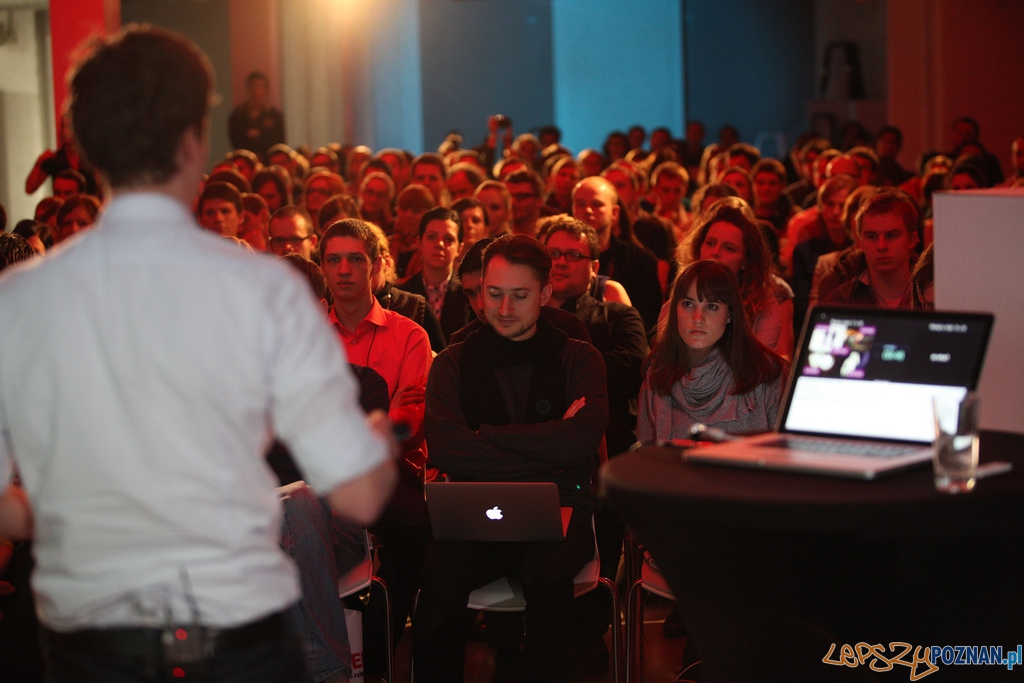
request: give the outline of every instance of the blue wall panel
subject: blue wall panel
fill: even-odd
[[[471,147],[480,144],[486,132],[486,118],[499,113],[512,117],[515,133],[522,133],[553,122],[551,6],[549,0],[420,0],[420,35],[423,99],[424,147],[435,150],[451,129],[459,129],[465,136],[465,146]]]
[[[806,104],[814,98],[814,0],[683,0],[686,38],[684,76],[687,80],[688,117],[704,122],[709,132],[708,141],[715,141],[719,127],[729,123],[737,126],[744,141],[753,142],[758,133],[779,131],[787,134],[789,142],[807,128]]]
[[[626,131],[631,125],[640,124],[649,130],[667,125],[675,136],[683,135],[683,112],[680,4],[679,0],[648,0],[626,3],[619,0],[553,0],[554,79],[556,120],[564,135],[563,143],[575,151],[588,147],[600,148],[607,134],[614,130]]]

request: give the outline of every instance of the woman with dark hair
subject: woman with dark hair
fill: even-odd
[[[627,137],[622,131],[613,131],[607,136],[603,146],[604,157],[611,163],[624,158],[630,150],[629,142]]]
[[[649,367],[639,395],[637,434],[639,442],[667,439],[690,439],[690,427],[699,423],[733,434],[764,432],[773,427],[779,410],[786,376],[786,362],[755,337],[746,319],[739,284],[733,272],[722,263],[706,260],[691,263],[679,276],[671,289],[667,322],[660,326],[656,343],[649,357]]]
[[[738,197],[728,197],[719,200],[696,218],[690,232],[679,253],[681,266],[705,259],[719,261],[730,269],[738,280],[745,314],[756,337],[775,352],[787,359],[791,356],[793,348],[793,293],[787,284],[775,274],[771,256],[766,246],[764,237],[748,204]]]
[[[100,209],[100,202],[96,197],[86,194],[77,194],[67,198],[57,212],[57,229],[53,236],[55,244],[69,238],[78,232],[90,228],[95,222]]]
[[[277,165],[271,165],[264,168],[255,174],[251,183],[253,191],[263,197],[266,202],[271,215],[283,206],[291,203],[292,190],[291,185],[291,177],[286,169]]]

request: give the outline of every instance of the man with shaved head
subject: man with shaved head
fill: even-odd
[[[598,275],[605,275],[619,282],[626,290],[632,303],[640,313],[649,332],[654,329],[662,302],[661,288],[658,278],[657,260],[651,252],[634,241],[615,234],[619,230],[620,210],[617,192],[612,184],[604,177],[595,176],[582,179],[573,190],[573,217],[591,226],[597,233],[600,245]]]

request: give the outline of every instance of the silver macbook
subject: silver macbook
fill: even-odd
[[[563,540],[572,508],[561,508],[557,484],[550,482],[427,482],[424,488],[433,536],[437,540],[498,541],[511,542]]]
[[[977,386],[993,321],[991,314],[922,311],[902,311],[841,307],[817,307],[808,314],[788,382],[776,432],[686,450],[687,461],[777,469],[869,479],[931,460],[933,434],[932,397],[943,393],[959,397]]]

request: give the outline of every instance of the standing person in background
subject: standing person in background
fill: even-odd
[[[269,81],[266,75],[258,71],[253,71],[246,77],[246,86],[247,96],[245,101],[234,108],[230,116],[228,124],[230,141],[235,149],[247,149],[257,154],[261,159],[266,160],[267,151],[273,146],[285,142],[285,130],[283,116],[280,110],[268,103]]]

